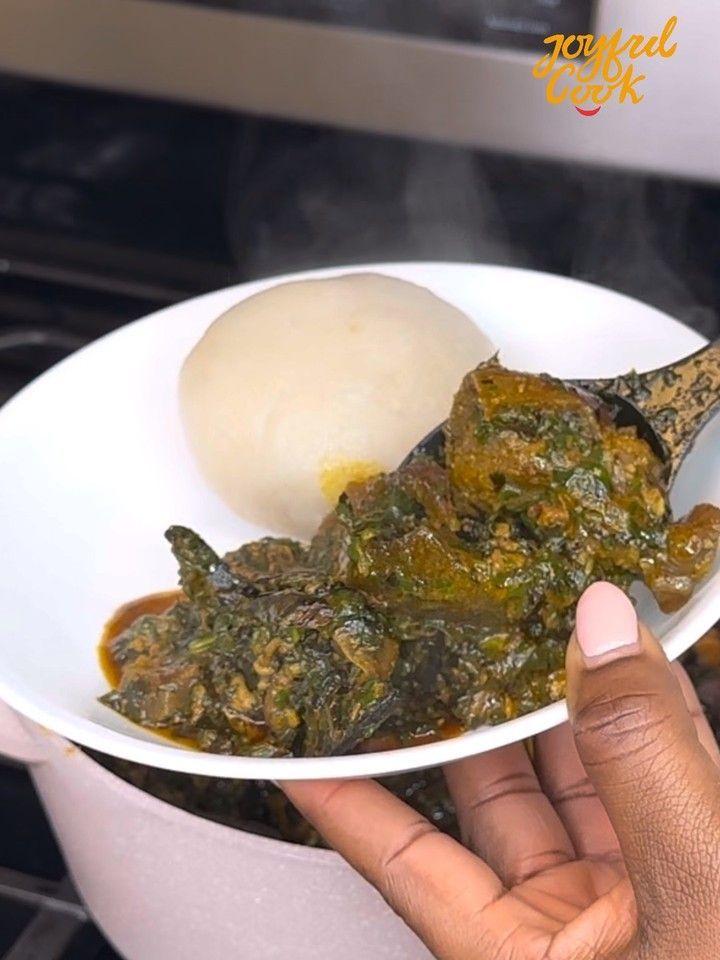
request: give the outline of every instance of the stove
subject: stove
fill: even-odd
[[[65,865],[27,772],[20,767],[3,760],[0,764],[0,801],[4,813],[0,835],[0,957],[4,960],[121,960],[93,925],[66,875]]]
[[[711,337],[720,333],[720,190],[711,186],[373,135],[265,119],[0,76],[3,149],[0,158],[0,404],[48,367],[94,339],[138,317],[188,297],[241,280],[322,265],[404,259],[473,260],[534,268],[597,282],[648,301]],[[23,768],[0,760],[0,960],[109,960],[116,957],[79,902],[30,780]],[[720,678],[703,676],[705,694],[714,701],[720,735]]]

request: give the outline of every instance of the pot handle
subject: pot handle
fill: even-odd
[[[32,737],[25,726],[25,721],[3,701],[0,699],[0,754],[19,762],[34,764],[44,761],[46,757],[42,744]]]

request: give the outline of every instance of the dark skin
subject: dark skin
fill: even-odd
[[[659,644],[645,628],[636,626],[633,642],[613,649],[612,622],[606,652],[590,656],[575,633],[566,653],[570,723],[536,739],[534,763],[520,744],[447,767],[446,777],[458,809],[464,845],[458,844],[372,781],[342,781],[283,784],[289,798],[326,838],[383,896],[441,960],[717,960],[720,946],[720,753],[689,681],[681,670],[670,666]],[[581,601],[596,624],[608,620],[614,587],[597,583]]]

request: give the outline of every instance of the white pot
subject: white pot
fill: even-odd
[[[0,753],[27,763],[79,892],[97,924],[126,960],[336,960],[429,960],[431,954],[374,890],[334,852],[294,845],[226,827],[185,812],[135,788],[105,769],[68,741],[19,716],[0,701]]]

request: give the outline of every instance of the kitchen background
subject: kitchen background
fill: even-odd
[[[102,334],[160,307],[232,282],[322,265],[412,259],[468,260],[521,266],[589,280],[645,300],[711,337],[720,334],[720,157],[711,71],[718,68],[703,46],[720,25],[720,12],[701,2],[656,3],[652,27],[658,32],[670,12],[680,15],[679,52],[664,76],[648,70],[647,109],[585,119],[548,104],[529,71],[549,33],[578,33],[612,24],[634,29],[638,4],[617,0],[366,0],[227,0],[175,3],[116,0],[68,3],[60,22],[53,3],[0,0],[0,395],[3,401],[47,367]],[[78,903],[26,772],[0,760],[0,956],[8,960],[107,960],[115,956]],[[720,726],[720,683],[706,645],[705,667],[696,666],[702,692]],[[367,98],[362,84],[377,74],[398,79]],[[338,88],[326,89],[333,70],[341,70]]]

